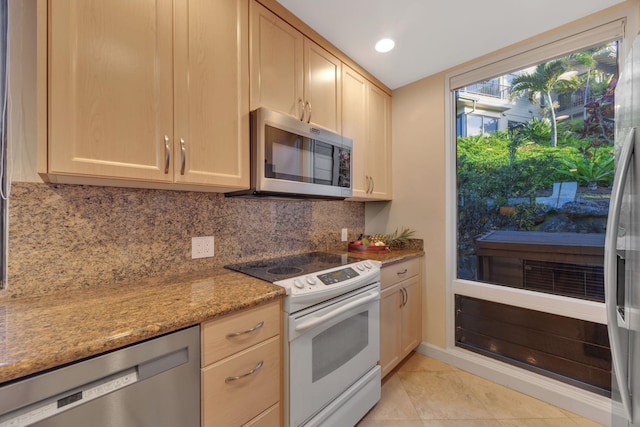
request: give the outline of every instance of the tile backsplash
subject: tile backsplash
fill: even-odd
[[[140,278],[183,273],[221,266],[231,263],[316,250],[346,249],[346,243],[340,241],[340,229],[349,228],[349,241],[364,231],[364,202],[240,198],[225,198],[223,194],[90,186],[50,185],[39,183],[13,182],[9,207],[9,267],[8,288],[2,295],[12,297],[33,296],[63,290],[105,285],[125,281],[133,283]],[[213,258],[191,260],[191,236],[215,236],[215,254]]]

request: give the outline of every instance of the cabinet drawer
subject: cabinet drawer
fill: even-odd
[[[202,401],[203,427],[215,426],[238,426],[248,422],[280,400],[280,356],[281,344],[280,337],[277,336],[212,365],[202,369]],[[231,377],[241,376],[256,368],[261,361],[263,365],[253,373],[232,381],[227,380]]]
[[[281,424],[281,419],[280,412],[281,414],[280,404],[278,403],[265,411],[261,414],[247,423],[242,426],[245,427],[279,427]]]
[[[280,301],[276,301],[266,305],[234,314],[229,316],[204,323],[202,327],[202,366],[204,367],[276,335],[280,333],[281,316]]]
[[[387,266],[383,266],[381,270],[381,288],[383,289],[390,286],[417,275],[420,273],[420,258],[414,258]]]

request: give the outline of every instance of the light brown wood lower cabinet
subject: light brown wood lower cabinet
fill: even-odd
[[[280,301],[207,322],[202,325],[202,368],[201,372],[202,392],[202,427],[250,425],[248,426],[275,427],[282,425],[281,397],[282,393],[282,352],[281,329],[282,321]]]
[[[384,266],[381,273],[380,332],[381,338],[380,363],[383,378],[413,350],[421,343],[422,325],[422,291],[421,258],[415,258],[401,263]]]
[[[278,403],[265,411],[244,425],[244,426],[249,427],[270,427],[280,425],[281,416],[280,418],[281,407],[279,403]]]

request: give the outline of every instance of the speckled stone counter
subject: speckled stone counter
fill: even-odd
[[[134,283],[95,287],[34,297],[0,300],[0,383],[12,380],[200,323],[236,311],[265,303],[284,296],[284,289],[258,279],[220,268],[206,273],[193,273],[183,274],[178,277],[138,281]]]
[[[383,267],[386,265],[392,264],[416,257],[424,256],[424,251],[416,249],[390,249],[392,250],[370,252],[366,251],[354,251],[348,252],[349,256],[366,259],[376,260],[381,262]]]

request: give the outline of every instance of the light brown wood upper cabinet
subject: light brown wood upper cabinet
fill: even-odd
[[[39,173],[52,182],[223,191],[249,188],[248,63],[248,0],[236,0],[161,2],[149,0],[39,0],[39,51],[38,55],[40,83],[47,88],[40,100],[47,107],[40,107]]]
[[[341,61],[256,1],[250,3],[250,71],[251,91],[250,102],[251,110],[261,107],[266,107],[310,122],[340,134],[342,114]]]
[[[391,185],[391,156],[390,115],[391,101],[390,96],[381,90],[359,73],[343,64],[342,88],[343,88],[342,135],[353,139],[353,200],[391,200],[392,196]]]

